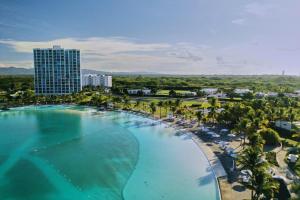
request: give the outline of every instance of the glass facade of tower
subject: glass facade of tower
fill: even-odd
[[[54,48],[40,49],[33,49],[34,56],[34,60],[35,78],[34,82],[36,95],[61,95],[75,93],[81,90],[81,80],[80,61],[80,51],[75,49],[64,49],[57,46],[52,47]]]

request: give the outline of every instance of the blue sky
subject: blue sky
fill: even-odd
[[[0,0],[0,67],[14,66],[21,67],[32,67],[32,48],[39,47],[50,47],[54,45],[60,45],[66,48],[79,48],[82,53],[82,68],[96,69],[107,71],[137,71],[182,74],[280,74],[283,69],[288,74],[300,75],[300,28],[298,20],[300,16],[300,0],[294,0],[166,0],[84,0],[53,0],[49,1],[27,0]]]

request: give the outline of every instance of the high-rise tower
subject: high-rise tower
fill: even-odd
[[[33,50],[34,56],[34,64],[35,74],[34,78],[35,92],[36,95],[61,95],[75,93],[81,91],[81,86],[80,55],[80,51],[76,49],[64,49],[59,46],[53,46],[53,48],[42,49],[38,48]]]

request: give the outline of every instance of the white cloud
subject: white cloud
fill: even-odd
[[[83,39],[77,38],[66,38],[49,41],[36,42],[30,41],[3,40],[0,40],[0,44],[8,45],[15,49],[16,52],[27,53],[31,53],[34,48],[48,48],[54,45],[60,45],[66,48],[75,48],[79,49],[84,53],[95,53],[108,54],[124,52],[141,51],[155,51],[166,48],[170,47],[170,45],[163,43],[156,43],[148,44],[146,43],[142,44],[135,42],[129,40],[121,37],[112,37],[108,38],[96,37]]]
[[[1,60],[0,63],[0,67],[23,67],[21,68],[25,67],[32,66],[32,60],[23,60],[15,61],[5,60]]]
[[[145,70],[151,71],[152,70],[157,70],[159,71],[164,70],[164,66],[171,66],[175,67],[181,65],[188,65],[188,63],[201,61],[201,57],[197,51],[200,49],[207,48],[206,46],[193,47],[186,43],[179,43],[175,45],[164,43],[142,43],[135,40],[121,37],[111,37],[107,38],[99,37],[94,37],[92,38],[66,38],[49,41],[36,42],[30,41],[0,40],[0,44],[8,46],[18,53],[32,53],[33,48],[48,48],[54,45],[60,45],[65,48],[73,48],[80,49],[82,54],[82,64],[83,68],[99,68],[112,71]],[[14,62],[6,63],[5,65],[10,65]]]
[[[255,2],[254,2],[247,4],[245,7],[245,12],[249,14],[250,14],[257,16],[261,16],[259,17],[265,16],[269,14],[272,14],[272,9],[276,8],[275,4],[268,2],[270,3]]]
[[[182,74],[248,74],[271,73],[279,73],[282,69],[278,66],[276,58],[283,54],[278,52],[272,51],[265,46],[262,50],[260,45],[253,45],[253,42],[242,44],[237,44],[225,47],[216,47],[205,45],[199,45],[188,43],[177,43],[173,44],[167,43],[144,43],[131,39],[119,37],[111,37],[107,38],[101,37],[94,37],[92,38],[65,38],[48,41],[35,42],[31,41],[0,40],[0,44],[12,48],[15,52],[14,60],[0,60],[0,67],[9,66],[18,66],[22,67],[27,66],[32,67],[32,60],[17,59],[19,54],[23,55],[31,56],[33,48],[48,48],[54,45],[60,45],[65,48],[75,48],[81,50],[82,68],[95,69],[109,71],[141,71],[167,73]],[[276,68],[270,70],[270,66],[277,66]],[[270,55],[276,55],[275,57]]]
[[[232,20],[232,23],[235,24],[240,25],[244,25],[246,20],[243,18],[238,18],[240,19],[236,19]]]

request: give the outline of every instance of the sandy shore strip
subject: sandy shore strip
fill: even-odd
[[[211,149],[197,136],[193,134],[192,137],[193,141],[197,144],[206,156],[216,177],[218,178],[223,177],[227,177],[227,174],[220,160],[219,159]]]

